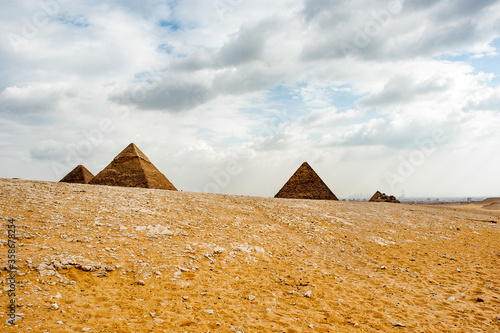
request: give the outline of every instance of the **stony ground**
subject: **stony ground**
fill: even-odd
[[[0,183],[0,218],[2,231],[0,241],[0,301],[5,310],[0,314],[0,332],[500,332],[500,211],[396,204],[297,200],[235,196],[2,179]],[[17,226],[17,321],[15,326],[7,325],[8,286],[7,281],[7,221],[13,217]]]

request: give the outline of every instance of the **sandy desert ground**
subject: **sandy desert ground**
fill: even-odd
[[[400,204],[297,200],[235,196],[5,179],[0,179],[0,213],[2,233],[0,240],[0,300],[4,310],[0,315],[0,332],[500,332],[500,210],[476,208],[425,206]],[[7,227],[9,218],[15,218],[17,243],[18,273],[16,285],[18,321],[15,326],[7,325],[8,302]]]

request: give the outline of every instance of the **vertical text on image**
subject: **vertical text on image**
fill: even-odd
[[[16,227],[15,220],[11,218],[12,219],[8,219],[8,223],[7,227],[8,233],[8,238],[7,245],[8,251],[8,268],[9,274],[7,279],[8,283],[9,290],[8,291],[9,303],[7,307],[9,309],[7,315],[9,324],[14,326],[16,319],[16,278],[17,272],[16,259]]]

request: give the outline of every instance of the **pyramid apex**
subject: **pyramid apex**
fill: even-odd
[[[145,156],[135,143],[130,143],[128,147],[132,148],[134,152],[138,155],[141,154]]]
[[[122,152],[115,157],[115,160],[120,159],[126,158],[126,159],[135,157],[139,157],[147,162],[151,163],[148,158],[134,143],[130,143]]]
[[[131,143],[124,149],[133,149],[135,151],[139,150],[140,151],[136,144],[132,142],[133,143]]]

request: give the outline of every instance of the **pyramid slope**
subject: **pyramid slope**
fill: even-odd
[[[275,196],[277,198],[310,199],[323,200],[338,200],[334,194],[316,173],[307,162],[304,162]]]
[[[76,167],[64,177],[59,182],[73,183],[88,184],[94,177],[94,175],[87,169],[82,165],[79,165]]]
[[[178,191],[175,187],[150,161],[147,157],[135,144],[131,143],[118,155],[115,158],[108,166],[92,179],[91,184],[114,186],[150,188],[170,190]]]

